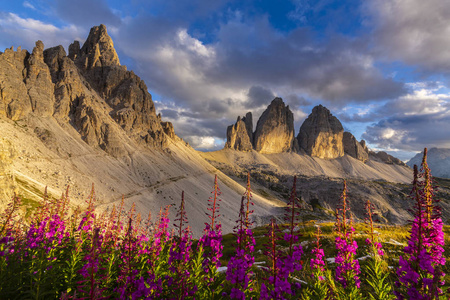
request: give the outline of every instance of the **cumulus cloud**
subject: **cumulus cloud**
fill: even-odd
[[[68,45],[76,39],[79,40],[84,40],[86,32],[74,25],[65,26],[61,28],[49,23],[31,18],[23,18],[16,14],[12,13],[4,13],[0,12],[0,46],[6,47],[15,46],[20,46],[31,51],[37,40],[42,40],[46,47],[51,47],[59,45]]]
[[[0,14],[0,44],[15,35],[19,37],[13,40],[23,40],[26,47],[31,48],[36,39],[42,39],[47,47],[59,44],[67,45],[75,39],[82,40],[88,35],[86,27],[105,23],[123,62],[145,80],[150,91],[155,93],[159,101],[155,106],[164,118],[174,123],[177,134],[188,139],[192,137],[214,137],[216,147],[225,136],[226,126],[235,122],[237,116],[252,110],[255,124],[263,111],[275,96],[282,97],[294,113],[297,129],[312,105],[321,102],[332,107],[344,107],[350,104],[369,105],[374,101],[399,98],[407,92],[404,84],[384,75],[379,69],[369,49],[368,39],[350,37],[332,32],[316,32],[312,26],[306,27],[309,16],[319,13],[330,1],[324,0],[317,4],[313,1],[293,0],[294,11],[285,16],[300,23],[296,29],[283,30],[273,24],[268,13],[249,13],[245,9],[246,5],[237,5],[224,0],[215,1],[197,0],[164,1],[160,0],[153,1],[135,0],[122,12],[118,12],[119,3],[113,10],[106,0],[91,1],[81,0],[91,9],[79,11],[84,6],[69,0],[58,1],[50,0],[56,6],[49,12],[71,25],[60,27],[34,19],[25,19],[10,13]],[[192,138],[192,144],[202,144],[199,139]],[[340,13],[340,8],[332,13],[337,17]]]
[[[450,24],[448,21],[450,18],[450,5],[449,1],[433,0],[424,1],[420,0],[388,0],[384,1],[372,0],[366,2],[365,11],[368,17],[367,21],[369,25],[374,27],[374,44],[383,55],[395,60],[400,60],[412,65],[419,66],[424,70],[450,72]]]
[[[431,89],[424,88],[424,84],[415,84],[415,90],[411,93],[390,102],[384,105],[372,114],[379,117],[380,121],[369,126],[363,136],[368,142],[380,148],[386,149],[410,151],[419,151],[425,147],[441,147],[450,148],[450,143],[448,129],[450,126],[450,92],[440,92],[439,88]]]
[[[135,61],[133,68],[137,74],[144,78],[150,90],[161,96],[162,102],[172,102],[185,109],[193,111],[196,115],[189,120],[196,128],[202,119],[219,124],[218,120],[226,120],[228,125],[233,123],[238,115],[244,115],[248,110],[254,113],[255,122],[265,108],[275,96],[282,97],[291,107],[297,117],[302,119],[306,116],[301,108],[319,100],[341,106],[350,103],[366,103],[373,100],[395,98],[405,93],[404,84],[383,75],[376,67],[372,57],[367,52],[366,45],[344,37],[338,37],[319,41],[314,38],[314,32],[307,28],[299,28],[286,33],[273,28],[266,15],[249,17],[237,10],[230,10],[215,23],[217,27],[213,36],[204,41],[189,30],[189,17],[177,19],[173,22],[169,22],[160,15],[141,14],[125,21],[113,35],[116,47]],[[226,125],[216,137],[221,138],[225,137]]]

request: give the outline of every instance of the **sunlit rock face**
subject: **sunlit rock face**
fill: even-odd
[[[275,98],[261,116],[257,123],[256,130],[254,134],[254,149],[259,152],[268,154],[285,152],[290,151],[298,151],[298,145],[295,138],[294,131],[294,119],[293,114],[289,107],[285,105],[285,104],[281,98]]]
[[[73,126],[87,144],[100,148],[112,156],[119,157],[126,155],[128,151],[123,146],[123,140],[129,138],[142,145],[159,148],[165,148],[170,140],[176,138],[172,124],[168,122],[162,122],[161,117],[156,115],[154,103],[145,83],[136,75],[121,65],[112,40],[103,24],[92,28],[82,48],[77,40],[69,46],[69,56],[61,45],[44,50],[44,43],[37,41],[32,53],[21,49],[6,49],[4,53],[0,53],[0,115],[15,121],[28,119],[31,114],[38,117],[53,117],[61,124]]]
[[[238,117],[236,123],[233,125],[228,126],[227,131],[227,141],[224,148],[229,148],[245,152],[252,151],[253,145],[252,146],[253,135],[252,130],[253,132],[252,116],[251,112],[248,112],[245,117],[242,118]]]
[[[5,139],[0,138],[0,197],[1,197],[0,201],[0,205],[2,205],[8,201],[15,192],[15,185],[13,172],[12,167],[12,161],[16,155],[14,148],[11,142]]]
[[[348,132],[344,132],[343,136],[344,152],[349,155],[355,158],[364,162],[366,162],[369,158],[368,150],[365,144],[365,141],[358,142],[354,136],[350,133]]]
[[[315,157],[327,159],[332,159],[340,157],[344,155],[343,137],[344,133],[343,126],[337,118],[331,114],[329,110],[321,105],[314,107],[312,112],[301,126],[299,134],[297,137],[300,148],[305,151],[308,155]]]

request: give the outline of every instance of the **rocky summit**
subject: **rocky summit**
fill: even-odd
[[[123,198],[125,209],[130,209],[134,204],[138,213],[148,216],[149,210],[155,217],[161,207],[178,202],[181,191],[185,192],[187,210],[194,235],[198,236],[204,227],[207,200],[213,187],[214,174],[218,175],[222,193],[221,223],[224,232],[232,231],[239,212],[235,210],[239,205],[244,188],[208,163],[197,152],[176,135],[172,123],[161,120],[145,83],[134,73],[121,64],[112,40],[104,25],[92,27],[86,40],[82,45],[76,40],[68,48],[68,55],[63,45],[46,49],[41,41],[37,41],[31,53],[26,50],[9,48],[0,53],[0,175],[0,206],[4,206],[15,192],[23,199],[27,209],[38,206],[46,189],[49,199],[58,199],[68,188],[72,206],[83,206],[91,188],[95,186],[96,206],[100,212],[118,207]],[[261,196],[255,195],[255,215],[270,215],[277,205]],[[238,136],[247,136],[246,145],[251,149],[252,122],[251,114],[242,119],[243,133],[237,125]],[[246,144],[238,139],[237,144]],[[175,213],[174,205],[171,214]],[[244,150],[243,146],[236,149]]]
[[[358,142],[354,136],[350,133],[348,132],[344,132],[343,136],[343,140],[344,152],[349,155],[355,158],[364,162],[366,162],[369,158],[369,153],[366,145],[364,140],[361,140],[361,142]]]
[[[281,98],[275,98],[259,118],[254,135],[254,149],[259,152],[268,154],[273,153],[277,153],[295,150],[298,148],[294,133],[294,119],[293,114],[289,108],[285,104]]]
[[[331,114],[329,110],[321,105],[320,105],[313,108],[312,112],[300,127],[299,135],[297,137],[299,143],[300,149],[304,150],[310,156],[329,159],[337,158],[344,155],[343,136],[344,131],[342,125],[338,119]]]
[[[311,113],[301,126],[297,138],[295,138],[294,121],[293,113],[285,104],[282,99],[277,97],[271,103],[258,120],[256,131],[252,134],[252,116],[251,112],[247,113],[242,119],[239,117],[234,125],[227,126],[227,141],[224,148],[234,149],[245,152],[249,152],[253,150],[262,153],[270,154],[288,152],[306,153],[308,156],[326,159],[333,159],[341,157],[346,154],[363,162],[369,161],[369,151],[364,140],[358,142],[354,136],[348,132],[344,132],[343,126],[337,118],[331,114],[327,108],[321,105],[314,107]],[[372,157],[378,161],[382,161],[386,163],[393,163],[402,164],[401,162],[381,154],[373,153]]]
[[[61,123],[73,123],[84,140],[89,144],[100,148],[112,155],[118,157],[125,155],[126,151],[120,142],[120,131],[112,124],[116,123],[137,142],[154,147],[162,147],[173,134],[165,134],[160,118],[156,114],[153,102],[145,84],[140,78],[120,64],[117,53],[104,25],[100,25],[92,28],[86,41],[81,48],[77,41],[70,45],[68,57],[62,45],[45,50],[42,42],[38,40],[31,54],[25,50],[8,49],[0,55],[0,114],[12,120],[28,119],[30,113],[38,117],[53,116]],[[106,106],[102,99],[106,99]]]
[[[248,112],[245,117],[242,118],[238,117],[236,123],[233,125],[228,126],[227,131],[227,141],[224,148],[230,148],[241,151],[251,151],[253,148],[253,128],[252,113]]]

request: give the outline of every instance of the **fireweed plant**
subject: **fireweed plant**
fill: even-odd
[[[117,206],[100,214],[95,211],[96,197],[93,187],[83,209],[70,204],[68,188],[57,201],[46,193],[40,207],[25,213],[19,196],[15,195],[0,216],[0,299],[393,299],[447,299],[443,293],[444,245],[443,225],[433,190],[433,181],[427,164],[426,149],[421,169],[415,168],[411,197],[415,203],[409,240],[398,262],[385,257],[393,255],[389,249],[383,250],[381,238],[375,232],[374,207],[369,201],[366,206],[366,233],[355,233],[347,199],[347,187],[345,183],[336,216],[335,244],[335,263],[326,263],[329,240],[318,226],[314,242],[301,247],[299,242],[305,238],[299,235],[298,213],[301,209],[296,193],[296,178],[293,186],[283,221],[279,226],[273,217],[266,233],[264,228],[256,230],[251,223],[253,207],[249,175],[234,230],[234,250],[228,260],[222,256],[223,244],[219,212],[220,193],[217,176],[214,181],[214,189],[208,203],[208,217],[202,237],[195,242],[188,224],[184,191],[172,225],[169,218],[169,206],[162,209],[153,221],[150,216],[143,221],[133,205],[129,211],[125,211],[125,199]],[[366,257],[361,269],[355,253],[358,247],[355,239],[362,234],[367,237],[366,245],[359,245],[359,253]],[[267,240],[265,251],[259,252],[255,239]],[[263,256],[262,266],[254,263]],[[219,268],[221,259],[227,267]],[[305,264],[299,259],[308,256]]]
[[[413,188],[410,196],[415,200],[414,213],[415,218],[412,223],[408,244],[404,249],[405,255],[400,256],[399,263],[399,267],[397,271],[398,279],[395,283],[397,290],[395,293],[398,299],[436,299],[443,294],[441,286],[444,285],[442,267],[447,260],[443,256],[444,237],[443,224],[440,216],[441,212],[434,195],[433,186],[433,180],[427,162],[427,148],[425,148],[420,173],[415,165],[414,170]]]
[[[389,275],[387,263],[383,259],[384,253],[381,242],[380,242],[377,234],[374,229],[374,217],[378,215],[374,212],[375,208],[373,204],[368,199],[365,206],[366,210],[366,215],[365,222],[367,227],[366,234],[369,236],[366,240],[366,244],[369,248],[368,255],[370,256],[367,261],[367,265],[365,267],[366,281],[371,290],[372,291],[368,294],[369,298],[375,300],[394,299],[394,295],[392,293],[392,286],[388,279]]]
[[[327,282],[326,271],[326,265],[324,260],[325,254],[320,242],[321,235],[321,231],[320,226],[317,226],[317,231],[316,231],[314,247],[312,250],[312,257],[310,261],[310,266],[311,272],[310,276],[312,281],[309,288],[304,291],[302,299],[327,299],[329,294],[329,290]]]
[[[205,226],[203,234],[198,243],[199,252],[202,252],[202,264],[203,274],[200,275],[203,277],[204,284],[199,288],[199,292],[201,292],[203,297],[210,299],[220,299],[222,292],[222,287],[216,276],[217,271],[221,264],[220,259],[222,255],[223,246],[222,241],[222,236],[221,225],[217,220],[219,217],[220,197],[221,193],[218,184],[218,178],[215,174],[214,186],[214,190],[211,192],[212,194],[208,200],[207,215],[210,221],[209,223],[205,223]]]
[[[239,218],[236,222],[237,224],[234,229],[234,235],[236,238],[235,255],[229,259],[226,274],[226,279],[231,285],[231,290],[229,293],[225,292],[223,294],[224,297],[228,296],[232,299],[243,299],[256,297],[254,290],[252,278],[254,273],[251,270],[255,260],[253,253],[254,252],[255,242],[251,228],[250,216],[253,211],[249,209],[252,204],[253,206],[250,182],[250,173],[247,176],[247,188],[241,200]]]
[[[298,217],[300,208],[299,200],[296,196],[296,177],[294,177],[290,198],[285,212],[284,219],[287,224],[284,228],[283,232],[281,233],[275,219],[272,218],[269,232],[270,242],[266,247],[266,255],[270,258],[271,264],[268,269],[270,276],[265,278],[265,282],[261,284],[261,299],[285,299],[288,297],[296,298],[301,286],[299,282],[294,279],[292,275],[293,273],[302,269],[301,257],[303,253],[302,245],[298,244],[299,236]],[[288,245],[286,251],[282,251],[276,246],[280,240]]]
[[[340,198],[340,202],[336,211],[336,221],[335,226],[337,234],[335,240],[335,244],[337,252],[335,259],[336,267],[335,273],[336,275],[336,280],[342,288],[337,290],[336,293],[345,295],[349,299],[356,299],[360,298],[360,291],[359,291],[361,283],[359,276],[361,272],[359,263],[355,256],[358,246],[356,242],[353,238],[354,232],[353,222],[351,217],[349,216],[350,210],[347,198],[347,185],[344,179],[344,184],[343,191]]]

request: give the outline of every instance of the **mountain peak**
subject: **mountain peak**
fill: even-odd
[[[343,156],[344,154],[344,147],[342,142],[344,129],[342,125],[338,119],[330,113],[328,109],[321,105],[319,105],[314,107],[311,113],[301,126],[298,137],[297,136],[300,148],[304,150],[308,154],[315,157],[331,159]]]
[[[79,42],[75,41],[69,48],[69,56],[77,59],[77,64],[84,69],[91,69],[97,67],[120,66],[120,62],[111,37],[108,35],[106,26],[102,24],[99,26],[95,26],[91,28],[89,35],[82,47],[78,52],[77,49],[79,46]]]
[[[294,134],[294,117],[292,111],[285,104],[281,98],[276,97],[262,114],[257,123],[256,130],[254,134],[254,147],[256,151],[263,153],[279,153],[293,150],[296,151],[298,149]]]

